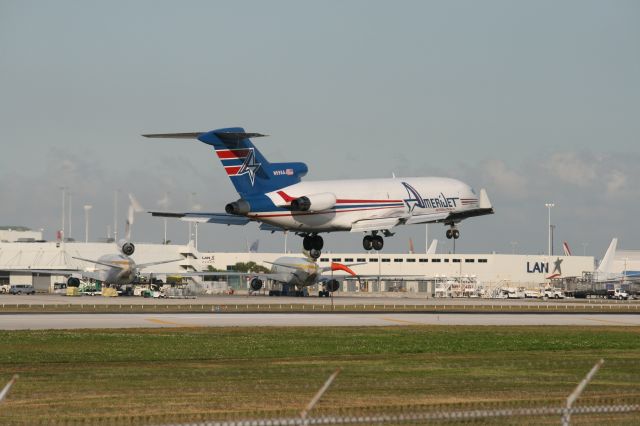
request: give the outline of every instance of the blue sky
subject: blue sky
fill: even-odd
[[[442,175],[462,178],[477,188],[486,187],[498,213],[492,217],[464,221],[458,250],[510,252],[515,241],[518,251],[536,253],[546,250],[546,202],[553,201],[558,241],[566,240],[578,251],[601,255],[613,235],[621,238],[621,247],[637,248],[640,232],[635,220],[640,212],[637,163],[640,158],[640,3],[633,1],[561,1],[325,2],[281,1],[176,2],[0,1],[0,223],[44,228],[49,239],[60,225],[60,185],[72,188],[74,236],[82,238],[83,204],[92,204],[92,235],[104,235],[112,219],[113,190],[134,193],[146,209],[155,209],[168,191],[171,210],[188,209],[190,192],[205,211],[219,211],[236,195],[215,158],[198,142],[142,139],[140,133],[196,131],[236,125],[272,136],[256,142],[270,160],[305,161],[311,169],[307,179]],[[247,240],[261,239],[261,250],[280,249],[282,237],[258,232],[255,227],[231,228],[212,225],[200,228],[201,249],[242,250]],[[162,221],[139,214],[133,235],[142,242],[162,239]],[[422,248],[425,230],[418,226],[405,228],[387,242],[388,250],[407,250],[409,237]],[[333,250],[360,250],[360,236],[328,235],[326,244]],[[179,243],[187,239],[186,223],[170,223],[170,238]],[[443,240],[444,227],[431,225],[429,236]],[[289,248],[300,242],[291,237]],[[126,209],[123,195],[121,217]]]

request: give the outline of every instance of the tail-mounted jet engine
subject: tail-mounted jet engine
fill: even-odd
[[[336,203],[336,196],[332,193],[320,193],[297,198],[291,201],[291,210],[296,211],[320,211],[329,209],[334,207]]]
[[[225,210],[227,214],[240,215],[247,214],[251,208],[250,203],[243,199],[240,199],[236,201],[229,203],[225,206]]]
[[[80,280],[76,277],[69,277],[67,281],[67,286],[70,287],[79,287],[80,285]]]
[[[127,256],[131,256],[135,251],[135,246],[134,244],[130,242],[125,240],[121,240],[119,243],[120,250],[123,254]]]
[[[252,291],[259,291],[263,286],[263,282],[261,279],[257,278],[253,278],[250,282],[250,287]]]

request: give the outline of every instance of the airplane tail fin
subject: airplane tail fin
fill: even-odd
[[[267,135],[256,133],[247,133],[242,127],[217,129],[207,132],[161,134],[148,134],[142,136],[156,138],[170,138],[191,139],[195,138],[206,144],[211,145],[238,193],[243,197],[262,194],[280,189],[299,182],[308,170],[306,164],[299,162],[270,163],[254,145],[250,138],[263,137]]]
[[[427,254],[436,254],[437,249],[438,241],[437,239],[433,239],[426,253]]]
[[[613,238],[611,242],[609,247],[606,252],[598,267],[597,272],[600,273],[609,273],[611,265],[615,256],[617,245],[617,238]]]
[[[572,254],[569,246],[567,242],[565,240],[563,243],[563,248],[564,256],[572,256]]]

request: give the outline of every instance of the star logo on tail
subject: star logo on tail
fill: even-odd
[[[244,162],[241,167],[238,171],[236,175],[237,176],[243,175],[248,173],[252,186],[254,186],[255,177],[257,170],[261,167],[261,163],[256,162],[255,154],[253,149],[251,149],[246,157]]]

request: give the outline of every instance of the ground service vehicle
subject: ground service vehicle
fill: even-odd
[[[15,295],[28,294],[30,295],[35,294],[35,290],[33,286],[29,284],[15,284],[10,287],[9,293]]]

